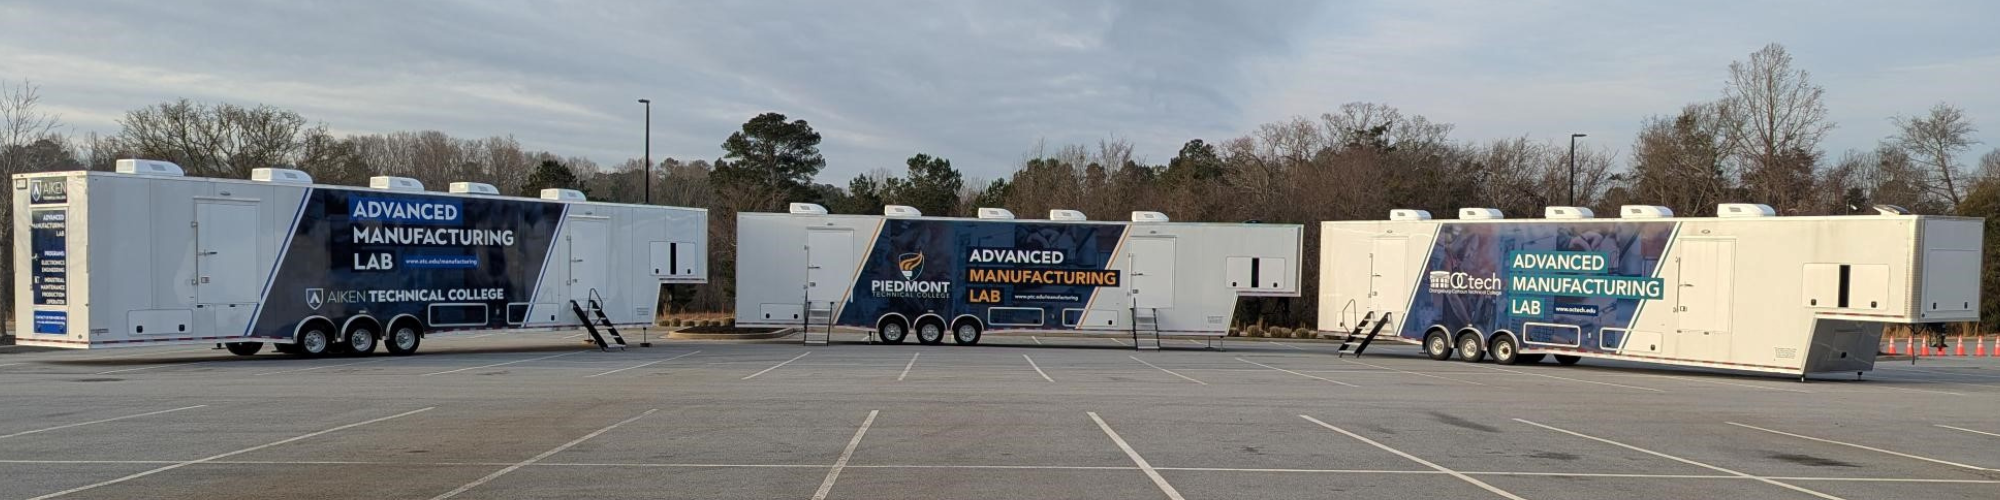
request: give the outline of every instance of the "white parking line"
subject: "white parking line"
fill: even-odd
[[[1605,382],[1564,377],[1486,366],[1485,365],[1473,364],[1472,366],[1493,370],[1524,375],[1536,376],[1554,379],[1565,380],[1575,382],[1600,385],[1655,392],[1664,393],[1669,392],[1661,389]]]
[[[390,360],[388,358],[374,360],[337,364],[298,369],[286,370],[254,374],[251,376],[259,376],[312,371],[329,368],[333,368],[383,362]]]
[[[2000,433],[1995,433],[1976,430],[1938,424],[1937,427],[1944,428],[1989,436],[2000,437]]]
[[[871,410],[868,415],[833,466],[829,470],[822,484],[813,497],[813,500],[824,500],[829,494],[842,470],[844,469],[880,410]]]
[[[105,481],[35,497],[28,500],[44,500],[119,483],[191,465],[214,461],[221,459],[307,439],[334,432],[373,424],[430,410],[435,407],[426,407],[420,409],[364,421],[347,424],[269,443],[211,456],[205,458],[177,463]]]
[[[95,373],[95,375],[103,375],[139,371],[171,367],[196,365],[200,364],[209,363],[207,360],[202,362],[196,362],[156,365],[141,367],[106,371]]]
[[[661,360],[658,360],[634,366],[612,370],[587,376],[583,378],[592,378],[644,367],[693,355],[703,351],[697,350]]]
[[[1100,428],[1140,469],[1147,476],[1163,491],[1170,500],[1185,500],[1182,496],[1169,484],[1159,472],[1155,469],[1114,431],[1109,426],[1096,412],[1086,412],[1089,416]]]
[[[1123,346],[1131,346],[1123,340],[1116,337],[1106,337],[1106,338]]]
[[[1583,434],[1514,417],[1515,421],[1552,431],[1600,442],[1643,453],[1740,477],[1751,479],[1830,500],[1844,500],[1839,497],[1783,482],[1771,478],[1756,476],[1741,472],[1654,451],[1612,440]]]
[[[1025,354],[1023,354],[1024,359],[1029,363],[1040,376],[1049,382],[1053,383],[1054,381],[1051,377],[1038,366],[1032,358]]]
[[[750,375],[742,378],[741,380],[748,380],[756,377],[791,363],[810,354],[810,350],[795,357]]]
[[[1148,366],[1189,381],[1191,381],[1201,385],[1208,385],[1206,382],[1160,367],[1135,356],[1128,356],[1132,359]]]
[[[659,409],[650,409],[636,416],[632,417],[590,433],[521,462],[494,472],[443,494],[433,497],[432,500],[440,500],[447,499],[470,490],[508,473],[530,465],[621,426],[655,413]]]
[[[1323,427],[1337,432],[1430,468],[1444,473],[1505,498],[1512,500],[1527,500],[1511,493],[1467,475],[1404,452],[1359,435],[1329,424],[1307,415],[1298,415],[1302,418]]]
[[[2000,375],[1973,373],[1966,373],[1947,371],[1906,368],[1884,367],[1877,367],[1877,369],[1886,370],[1933,374],[1946,375],[1959,375],[1975,377],[1996,378],[2000,378]]]
[[[1831,444],[1839,445],[1939,464],[1980,471],[1991,471],[2000,470],[1919,456],[1857,444],[1831,440],[1780,431],[1734,422],[1724,422],[1730,425],[1782,435]]]
[[[479,369],[510,365],[515,364],[549,359],[576,354],[589,351],[573,351],[554,355],[540,357],[493,364],[463,368],[431,373],[423,374],[423,376],[429,376],[447,374]]]
[[[1246,363],[1270,369],[1305,377],[1350,387],[1360,387],[1351,383],[1330,379],[1290,370],[1275,367],[1251,361],[1239,357],[1233,359]]]
[[[1404,370],[1377,365],[1341,358],[1340,360],[1348,363],[1371,367],[1394,372],[1409,374],[1479,386],[1484,386],[1485,384],[1479,382],[1457,379],[1431,374]]]
[[[70,428],[142,417],[204,407],[208,405],[195,405],[186,407],[142,413],[98,420],[75,423],[40,429],[17,432],[12,434],[0,435],[0,439]]]
[[[911,370],[918,358],[920,352],[914,353],[910,361],[902,371],[897,378],[897,381],[903,381]]]
[[[1038,345],[1043,345],[1042,340],[1041,342],[1037,336],[1031,336],[1031,340],[1032,340]]]
[[[26,364],[24,363],[6,363],[4,364],[0,364],[0,367],[12,366],[17,365]]]

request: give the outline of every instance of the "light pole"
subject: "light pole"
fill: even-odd
[[[1571,133],[1570,138],[1569,167],[1569,206],[1576,206],[1576,139],[1586,137],[1588,134],[1578,133]]]
[[[651,203],[650,181],[651,177],[650,144],[650,99],[646,99],[642,98],[637,101],[645,106],[645,135],[644,158],[645,164],[644,168],[645,178],[643,185],[644,193],[644,201],[647,205]]]

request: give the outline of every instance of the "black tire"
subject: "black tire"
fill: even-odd
[[[296,343],[272,343],[273,350],[279,353],[294,355],[299,354],[299,350]]]
[[[1566,366],[1574,365],[1582,359],[1580,356],[1566,355],[1553,355],[1554,359],[1561,365]]]
[[[941,321],[931,320],[925,320],[918,323],[915,329],[917,336],[919,342],[925,345],[940,345],[944,340],[946,328]]]
[[[375,329],[366,324],[359,324],[348,332],[342,345],[341,353],[356,356],[370,356],[380,342],[380,338]]]
[[[902,344],[909,335],[909,327],[902,320],[891,317],[883,319],[878,325],[878,336],[885,344]]]
[[[1515,365],[1521,361],[1521,356],[1514,339],[1508,335],[1501,335],[1493,339],[1488,350],[1496,364],[1505,365]]]
[[[234,342],[224,344],[225,348],[233,354],[240,356],[251,356],[256,354],[262,350],[264,344],[260,342]]]
[[[1520,360],[1521,364],[1537,364],[1545,361],[1548,355],[1544,353],[1540,354],[1531,354],[1521,355]]]
[[[972,321],[968,320],[960,323],[957,327],[953,329],[953,340],[958,345],[974,345],[978,343],[982,334],[982,330],[976,321]]]
[[[418,349],[422,340],[422,334],[418,327],[409,322],[402,322],[393,326],[382,342],[390,355],[401,356],[414,354]]]
[[[297,355],[305,357],[317,357],[325,355],[333,348],[334,344],[331,331],[321,324],[311,324],[298,333],[295,346]]]
[[[1486,353],[1479,336],[1471,333],[1463,333],[1457,337],[1455,351],[1459,360],[1464,362],[1475,363],[1482,361],[1485,357]]]
[[[1452,343],[1442,331],[1433,331],[1426,334],[1424,345],[1424,349],[1426,353],[1431,359],[1441,361],[1450,359],[1452,356]]]

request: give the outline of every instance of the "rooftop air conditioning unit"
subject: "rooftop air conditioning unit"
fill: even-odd
[[[279,168],[254,168],[251,173],[250,179],[254,181],[291,184],[312,184],[313,180],[309,174],[299,170]]]
[[[1075,210],[1059,209],[1051,209],[1048,216],[1050,220],[1065,221],[1085,221],[1089,219],[1083,212]]]
[[[789,203],[789,213],[803,215],[826,215],[829,213],[826,208],[818,204],[806,203]]]
[[[920,217],[923,215],[920,210],[914,207],[901,205],[886,205],[884,208],[884,216],[891,217]]]
[[[1902,206],[1887,204],[1878,204],[1871,207],[1880,215],[1912,215],[1912,212]]]
[[[500,193],[496,186],[490,184],[474,182],[454,182],[449,184],[447,191],[451,193],[498,196]]]
[[[388,176],[375,176],[370,178],[369,187],[375,189],[394,191],[413,191],[418,192],[425,191],[424,186],[417,180],[412,178]]]
[[[1590,219],[1594,218],[1594,213],[1591,209],[1583,207],[1545,207],[1545,219]]]
[[[1170,221],[1169,217],[1164,213],[1152,211],[1135,211],[1131,213],[1131,221],[1139,223],[1164,223]]]
[[[568,202],[577,202],[588,201],[587,197],[579,190],[554,188],[546,188],[541,190],[539,194],[541,199]]]
[[[1407,221],[1428,220],[1432,220],[1432,215],[1427,210],[1405,209],[1392,209],[1389,214],[1389,220],[1394,221]]]
[[[1492,220],[1505,219],[1504,215],[1500,210],[1491,208],[1460,208],[1458,218],[1464,220]]]
[[[115,161],[115,173],[178,177],[184,176],[183,170],[176,164],[167,161],[132,159],[120,159]]]
[[[1013,219],[1016,217],[1010,211],[1003,208],[986,208],[982,207],[977,209],[977,217],[980,219]]]
[[[1623,205],[1620,210],[1620,217],[1630,219],[1645,219],[1670,218],[1674,216],[1673,211],[1667,207],[1661,206],[1635,205]]]
[[[1722,218],[1736,218],[1769,217],[1777,216],[1775,210],[1768,205],[1743,203],[1724,203],[1717,206],[1717,217]]]

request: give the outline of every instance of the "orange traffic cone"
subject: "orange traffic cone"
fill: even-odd
[[[1884,354],[1891,356],[1899,355],[1898,354],[1896,343],[1892,338],[1886,340],[1887,347]]]
[[[1985,342],[1983,338],[1975,339],[1975,351],[1973,355],[1975,357],[1982,357],[1986,356],[1985,349]]]
[[[1964,338],[1962,335],[1958,340],[1954,356],[1959,356],[1961,357],[1966,356],[1966,352],[1964,348]]]

